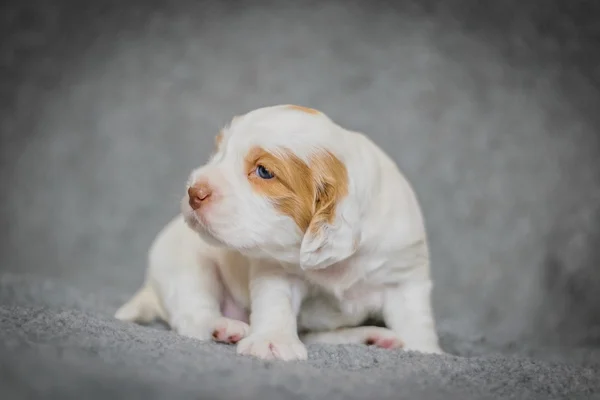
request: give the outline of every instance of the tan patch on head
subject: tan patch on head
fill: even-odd
[[[261,148],[253,148],[246,157],[246,169],[249,181],[255,191],[271,199],[280,212],[291,217],[303,232],[309,231],[313,233],[317,232],[324,224],[333,222],[337,203],[348,193],[347,171],[343,163],[331,153],[326,151],[315,155],[310,159],[308,164],[298,157],[291,151],[285,150],[276,155],[272,154]],[[273,179],[263,179],[256,175],[256,168],[260,164],[275,175]]]
[[[318,110],[307,107],[296,105],[289,105],[288,108],[292,109],[306,113],[316,115],[321,113]]]

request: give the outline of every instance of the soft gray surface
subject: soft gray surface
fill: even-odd
[[[0,398],[180,398],[409,398],[590,398],[600,392],[600,229],[600,162],[597,131],[600,126],[600,82],[597,47],[599,7],[584,1],[494,2],[402,0],[393,8],[385,2],[273,2],[269,3],[116,1],[4,2],[0,14],[2,49],[0,53],[0,175],[3,179],[0,290],[0,391]],[[157,231],[174,215],[188,171],[208,157],[216,131],[234,114],[276,103],[295,103],[319,108],[345,126],[365,132],[388,150],[410,179],[421,199],[430,235],[435,283],[434,304],[444,347],[457,356],[438,357],[354,347],[311,347],[309,363],[277,365],[236,357],[232,347],[197,343],[164,330],[121,323],[111,318],[115,310],[142,282],[146,250]]]

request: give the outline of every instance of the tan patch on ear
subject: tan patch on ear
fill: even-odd
[[[289,105],[288,108],[292,109],[306,113],[316,115],[321,113],[318,110],[307,107],[296,105]]]
[[[316,191],[315,212],[308,230],[312,233],[316,233],[325,223],[332,223],[334,220],[337,203],[348,194],[348,181],[347,170],[344,164],[334,155],[329,152],[323,154],[311,159],[311,169],[314,175],[313,179],[316,186]]]
[[[324,151],[312,157],[308,164],[288,150],[282,151],[278,156],[268,152],[261,148],[254,148],[248,154],[245,161],[249,181],[255,191],[271,199],[280,212],[291,217],[296,223],[303,233],[309,230],[314,233],[318,231],[325,222],[333,222],[337,202],[348,193],[347,171],[343,163],[331,153]],[[256,175],[256,169],[257,165],[262,165],[276,176],[271,179],[263,179]]]

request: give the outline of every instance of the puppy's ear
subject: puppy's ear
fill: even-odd
[[[311,165],[315,188],[314,211],[309,225],[302,240],[300,251],[300,265],[303,270],[322,269],[348,258],[356,251],[360,238],[359,215],[358,207],[355,200],[349,195],[349,181],[345,165],[331,153],[326,153],[313,158]]]

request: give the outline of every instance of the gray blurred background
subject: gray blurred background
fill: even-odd
[[[477,342],[600,345],[600,197],[598,131],[600,127],[600,4],[592,1],[563,0],[521,2],[510,0],[482,2],[455,0],[241,2],[195,1],[39,1],[5,1],[0,8],[0,113],[2,200],[1,272],[8,276],[26,276],[59,281],[82,292],[130,294],[142,283],[147,250],[156,233],[176,213],[188,171],[207,160],[217,130],[233,116],[268,104],[295,103],[320,109],[345,127],[365,132],[388,151],[410,179],[422,203],[430,238],[435,285],[434,305],[440,329]]]

